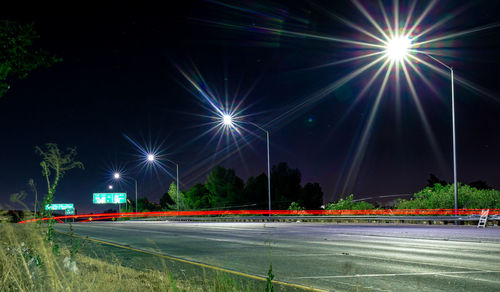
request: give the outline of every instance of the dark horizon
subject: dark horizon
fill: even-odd
[[[63,179],[55,195],[54,203],[75,203],[76,209],[93,212],[115,207],[92,205],[92,192],[105,192],[114,169],[124,169],[139,182],[140,195],[157,202],[173,179],[167,174],[140,170],[137,150],[124,136],[129,137],[143,146],[161,147],[162,155],[180,164],[181,189],[186,189],[197,182],[203,182],[208,172],[217,164],[236,169],[237,175],[245,179],[266,172],[265,141],[261,132],[245,136],[251,143],[224,160],[221,152],[216,158],[212,154],[233,142],[224,138],[217,148],[218,136],[211,142],[212,134],[200,136],[210,128],[207,105],[182,74],[181,70],[192,76],[197,68],[209,87],[222,97],[228,92],[229,99],[242,103],[249,121],[265,125],[271,134],[271,165],[283,162],[302,171],[302,184],[318,181],[323,189],[325,203],[354,192],[356,197],[415,193],[425,187],[430,172],[447,181],[452,181],[450,79],[427,69],[421,72],[437,87],[433,93],[416,73],[412,75],[422,108],[435,140],[434,147],[430,142],[406,82],[402,82],[399,96],[393,81],[389,82],[373,124],[364,154],[360,157],[358,170],[353,161],[382,79],[377,80],[344,118],[353,101],[376,70],[368,71],[313,103],[304,105],[292,114],[277,118],[290,111],[293,106],[365,64],[360,62],[310,69],[349,57],[353,49],[337,43],[264,33],[256,29],[234,29],[235,25],[267,27],[312,32],[346,38],[358,36],[356,32],[309,3],[281,1],[263,5],[235,1],[233,7],[217,2],[196,0],[173,4],[160,12],[160,7],[137,7],[125,4],[119,7],[101,7],[98,11],[89,3],[50,17],[40,12],[37,16],[1,15],[2,19],[34,24],[41,38],[34,44],[64,58],[63,62],[31,72],[27,78],[13,82],[10,90],[0,100],[0,207],[9,204],[10,194],[26,190],[29,177],[37,182],[40,199],[46,189],[39,164],[41,160],[33,148],[48,142],[57,143],[60,148],[76,147],[86,170],[71,170]],[[500,85],[496,79],[500,74],[500,27],[495,27],[442,42],[442,60],[454,67],[456,77],[466,80],[479,90],[455,82],[458,181],[464,183],[483,180],[496,189],[500,189]],[[500,22],[497,13],[500,3],[457,1],[445,1],[439,3],[421,25],[423,30],[445,16],[464,7],[463,12],[438,29],[436,35],[456,32]],[[376,32],[349,1],[328,3],[323,9],[343,16]],[[133,182],[116,186],[134,197]],[[354,177],[346,179],[351,168]],[[423,3],[415,8],[421,12]]]

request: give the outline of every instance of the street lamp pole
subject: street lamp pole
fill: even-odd
[[[271,215],[271,194],[270,175],[270,158],[269,133],[270,132],[266,131],[267,141],[267,163],[268,181],[268,200],[269,214],[269,218]]]
[[[136,204],[135,208],[135,212],[138,213],[138,194],[137,181],[138,180],[134,179],[135,185],[135,202],[136,202],[135,206]]]
[[[176,186],[177,196],[177,214],[179,211],[179,166],[176,162],[176,180],[177,188]]]
[[[177,212],[179,212],[179,164],[171,160],[167,159],[164,160],[166,160],[173,164],[175,164],[176,168],[176,184],[177,202]]]
[[[135,186],[135,212],[138,213],[138,184],[136,179],[135,178],[131,178],[134,180]],[[115,172],[113,176],[116,181],[122,177],[120,173],[119,172]]]
[[[250,124],[254,126],[260,130],[266,133],[267,151],[267,166],[268,188],[268,205],[269,211],[268,216],[271,216],[271,195],[270,174],[271,176],[270,169],[270,154],[269,131],[268,131],[260,126],[252,122],[240,122],[243,123]],[[233,116],[231,114],[223,113],[221,111],[221,124],[226,127],[231,127],[235,128],[233,120]]]
[[[430,55],[426,53],[422,53],[432,59],[441,65],[445,67],[450,70],[451,78],[451,92],[452,114],[452,126],[453,148],[453,163],[454,185],[454,190],[455,216],[459,215],[458,214],[458,199],[457,184],[456,149],[456,143],[455,120],[455,113],[454,90],[454,72],[452,67],[447,65],[441,61]]]
[[[270,146],[269,139],[270,141],[269,135],[269,131],[268,131],[265,129],[254,123],[250,122],[249,123],[253,125],[259,129],[266,133],[267,149],[267,167],[268,187],[268,209],[269,211],[268,216],[271,216],[271,194],[270,175],[271,175],[270,170]]]

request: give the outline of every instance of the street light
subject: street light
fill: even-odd
[[[113,186],[112,185],[108,185],[108,189],[111,190],[113,189]]]
[[[457,181],[456,158],[456,144],[455,121],[455,114],[454,91],[454,72],[452,67],[447,65],[441,61],[432,56],[427,53],[419,51],[415,51],[430,58],[442,66],[443,66],[450,70],[451,88],[452,119],[452,136],[453,154],[454,198],[455,215],[458,215],[458,200]],[[385,48],[385,52],[387,57],[392,60],[396,62],[404,62],[408,53],[412,46],[411,39],[407,36],[396,36],[388,41]]]
[[[134,180],[135,184],[135,203],[136,201],[135,211],[137,214],[138,210],[138,201],[137,180],[132,178]],[[119,172],[115,172],[113,175],[113,178],[116,180],[121,179],[121,174]]]
[[[227,114],[223,114],[222,119],[223,124],[227,126],[232,126],[233,122],[232,120],[233,120],[231,115]]]
[[[176,182],[177,204],[177,212],[179,212],[179,164],[171,160],[164,158],[167,161],[173,164],[175,164],[176,168]],[[156,160],[156,158],[154,154],[148,154],[147,157],[148,162],[154,163]]]
[[[447,65],[441,61],[430,55],[421,51],[422,55],[423,54],[450,70],[451,88],[451,93],[452,115],[452,133],[453,155],[453,164],[454,186],[454,194],[455,212],[455,216],[459,215],[458,214],[458,201],[457,180],[456,157],[456,143],[455,120],[455,113],[454,90],[454,74],[453,67]]]
[[[267,149],[267,166],[268,188],[268,207],[269,211],[268,216],[271,216],[271,198],[270,177],[270,159],[269,138],[269,131],[256,124],[252,122],[247,122],[245,123],[250,124],[254,126],[260,130],[266,133]],[[222,123],[224,126],[229,127],[235,127],[233,120],[234,120],[233,116],[229,114],[226,113],[221,115]]]
[[[411,40],[406,36],[401,36],[397,37],[392,38],[394,39],[389,40],[386,46],[385,52],[386,52],[387,57],[395,61],[399,61],[403,59],[408,54],[408,50],[411,46]]]

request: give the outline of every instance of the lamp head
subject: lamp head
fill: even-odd
[[[117,172],[115,172],[113,176],[115,180],[116,179],[119,179],[120,178],[120,174]]]
[[[389,41],[386,47],[386,55],[390,58],[395,61],[399,61],[405,57],[408,53],[408,50],[411,46],[411,40],[406,36],[397,36],[390,40]]]
[[[232,120],[233,120],[232,116],[228,114],[223,114],[222,117],[222,121],[224,125],[228,126],[232,126],[233,122]]]
[[[149,162],[153,162],[155,159],[155,155],[153,154],[149,154],[147,155],[147,159]]]

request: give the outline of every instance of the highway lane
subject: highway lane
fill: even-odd
[[[73,224],[73,230],[78,234],[146,250],[156,251],[168,255],[265,277],[271,260],[277,280],[333,291],[420,291],[500,291],[500,227],[481,229],[469,226],[379,225],[326,224],[322,223],[237,223],[146,222],[123,221],[119,222],[97,222]],[[68,232],[68,224],[56,224],[56,230]]]

